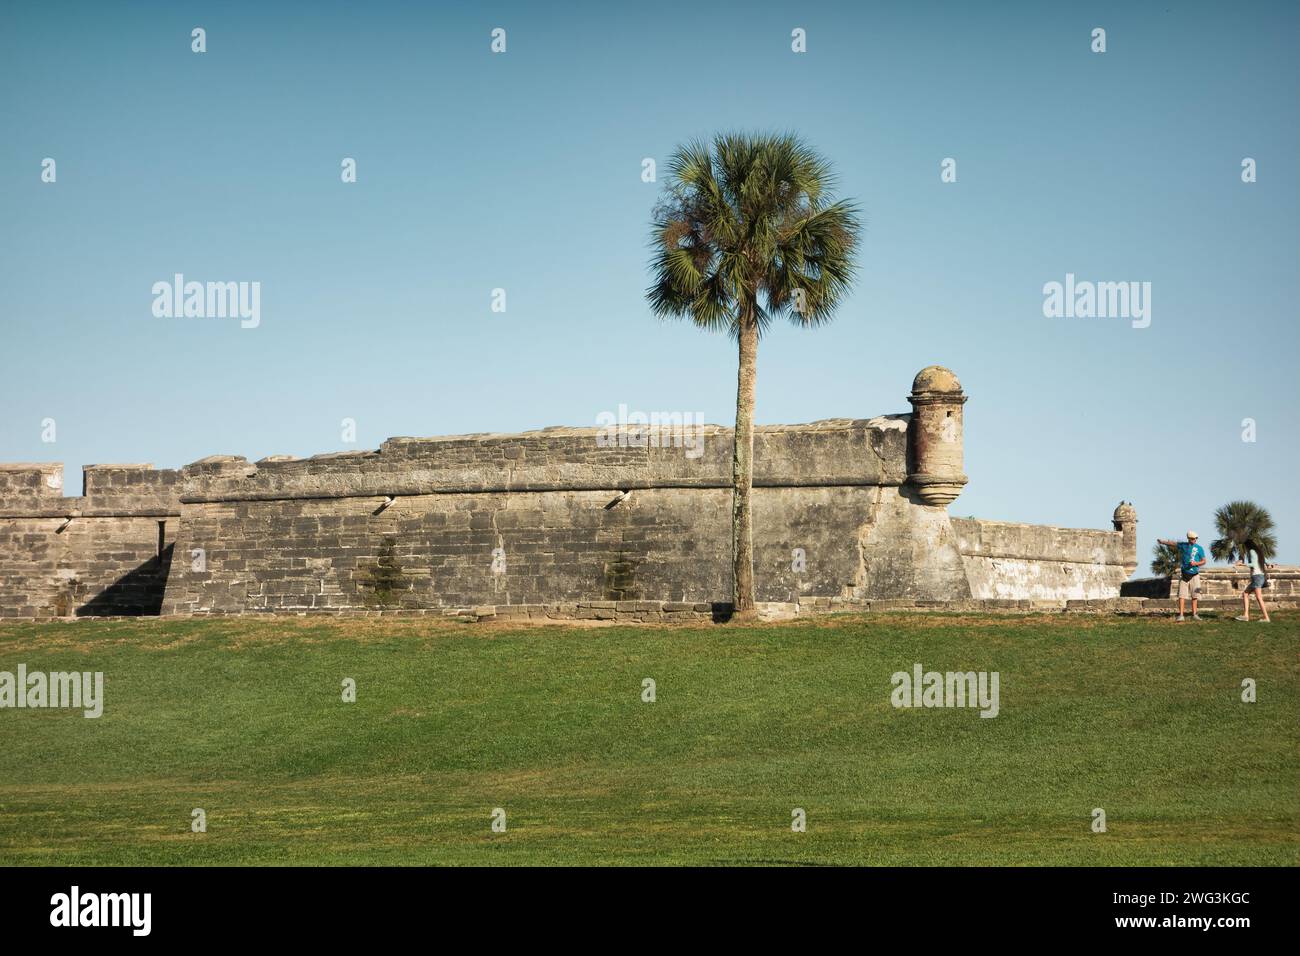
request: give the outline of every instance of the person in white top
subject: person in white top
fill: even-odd
[[[1246,539],[1241,550],[1244,561],[1238,562],[1238,567],[1248,567],[1251,575],[1250,583],[1243,592],[1243,615],[1236,617],[1237,621],[1249,622],[1250,594],[1255,594],[1263,622],[1270,623],[1270,618],[1263,599],[1263,590],[1267,585],[1266,565],[1260,550],[1254,540]]]

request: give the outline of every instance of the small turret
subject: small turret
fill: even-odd
[[[963,406],[967,399],[957,378],[949,369],[939,366],[930,366],[917,373],[909,399],[914,409],[908,431],[909,449],[909,468],[908,481],[926,505],[945,507],[957,497],[968,480],[963,471]]]
[[[1136,569],[1138,565],[1137,556],[1137,537],[1136,533],[1137,519],[1136,511],[1131,502],[1121,501],[1114,511],[1113,520],[1114,529],[1122,533],[1122,545],[1125,558],[1124,567],[1127,575],[1131,575]]]

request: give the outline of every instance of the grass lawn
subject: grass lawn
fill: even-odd
[[[404,620],[162,620],[0,625],[0,671],[103,671],[105,704],[99,720],[71,710],[0,709],[0,864],[841,864],[1294,865],[1300,862],[1300,614],[1281,612],[1271,625],[1106,617],[919,614],[848,616],[751,627],[507,627]],[[1000,714],[985,720],[973,709],[894,709],[890,676],[919,662],[927,669],[1000,672]],[[207,833],[191,833],[191,809],[206,810]],[[1243,678],[1257,681],[1258,702],[1241,702]],[[806,810],[807,833],[791,832],[792,809]],[[493,808],[505,809],[507,832],[491,832]],[[343,678],[356,680],[357,702],[341,701]],[[1092,809],[1106,812],[1107,833],[1092,833]],[[655,703],[640,700],[646,676],[657,683]]]

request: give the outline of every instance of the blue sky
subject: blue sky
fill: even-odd
[[[772,423],[902,412],[913,373],[932,362],[953,367],[966,387],[966,488],[952,514],[1102,528],[1121,497],[1136,503],[1143,566],[1154,538],[1195,528],[1209,540],[1214,507],[1244,496],[1273,510],[1285,562],[1300,562],[1297,340],[1300,217],[1296,4],[1097,4],[522,4],[8,3],[0,11],[0,346],[0,461],[64,460],[72,494],[84,462],[148,461],[171,468],[210,454],[306,454],[377,445],[387,437],[593,424],[604,409],[688,410],[725,425],[734,419],[735,349],[726,338],[655,320],[646,307],[648,219],[660,185],[641,182],[642,158],[664,162],[677,144],[723,130],[794,130],[827,156],[867,221],[856,288],[832,325],[811,332],[779,327],[760,346],[756,418]],[[261,282],[261,324],[153,317],[151,286],[180,272],[190,279]],[[1044,318],[1042,286],[1070,272],[1084,280],[1152,282],[1152,320]],[[341,158],[357,159],[358,183],[340,182]],[[507,30],[507,53],[489,52],[492,28]],[[341,419],[357,420],[357,445],[341,442]],[[957,159],[957,183],[940,183],[943,158]],[[507,312],[490,311],[491,289],[507,289]],[[193,27],[207,30],[207,53],[190,51]],[[807,54],[790,51],[793,28],[807,30]],[[1241,182],[1242,158],[1257,160],[1258,182]],[[40,182],[43,158],[57,160],[57,183]],[[1107,30],[1107,52],[1090,51],[1092,28]],[[42,419],[57,421],[57,442],[42,443]],[[1256,420],[1257,441],[1242,442],[1242,419]]]

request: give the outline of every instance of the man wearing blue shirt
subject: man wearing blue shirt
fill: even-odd
[[[1190,597],[1192,605],[1192,616],[1194,620],[1200,620],[1197,610],[1200,587],[1200,570],[1207,562],[1204,550],[1197,542],[1198,536],[1194,531],[1188,530],[1186,542],[1176,542],[1172,540],[1158,540],[1159,544],[1177,548],[1180,554],[1181,570],[1179,585],[1179,611],[1178,622],[1184,622],[1184,601]]]

